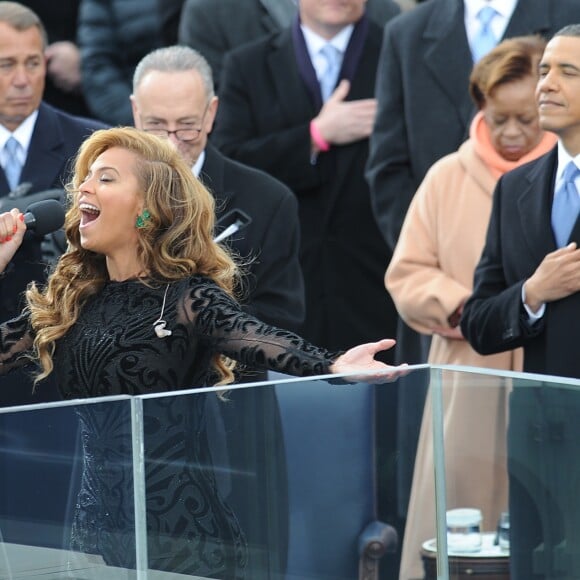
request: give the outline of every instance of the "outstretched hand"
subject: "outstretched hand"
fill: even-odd
[[[2,273],[20,246],[22,242],[26,228],[23,215],[18,209],[13,209],[9,212],[0,213],[0,273]]]
[[[330,368],[331,372],[337,374],[363,373],[349,378],[349,380],[375,383],[392,381],[396,379],[404,373],[403,369],[408,365],[392,366],[379,361],[374,358],[377,353],[391,348],[395,345],[396,341],[392,339],[385,339],[375,342],[362,344],[348,350],[344,354],[337,358]]]

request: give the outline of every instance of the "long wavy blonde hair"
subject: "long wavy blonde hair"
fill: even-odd
[[[120,147],[133,153],[137,156],[136,172],[150,218],[145,228],[140,229],[138,253],[148,277],[152,281],[165,282],[177,280],[196,274],[206,275],[232,296],[237,283],[238,269],[234,261],[224,249],[213,241],[214,219],[214,198],[192,173],[191,169],[169,142],[130,127],[97,130],[82,144],[75,161],[73,178],[67,186],[68,206],[64,226],[69,249],[61,256],[44,289],[31,284],[26,293],[31,325],[35,333],[34,353],[41,366],[36,382],[48,376],[53,370],[53,356],[56,342],[74,325],[86,300],[101,290],[108,279],[105,256],[81,248],[79,228],[81,215],[78,205],[78,190],[97,157],[112,147]],[[233,362],[217,354],[212,363],[220,379],[218,385],[233,381]]]

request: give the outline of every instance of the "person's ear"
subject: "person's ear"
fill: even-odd
[[[130,100],[132,111],[134,126],[139,129],[141,128],[140,126],[137,103],[134,94],[131,94],[129,98]]]
[[[211,133],[217,112],[219,101],[217,96],[214,96],[210,101],[207,111],[204,123],[205,127],[205,130],[207,134]]]

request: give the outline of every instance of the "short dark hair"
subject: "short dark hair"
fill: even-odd
[[[474,67],[470,77],[469,92],[478,109],[482,109],[487,99],[498,86],[529,77],[538,79],[538,65],[547,43],[545,39],[538,35],[531,35],[527,36],[515,37],[503,41],[482,58]]]

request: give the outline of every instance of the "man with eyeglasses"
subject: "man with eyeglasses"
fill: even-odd
[[[248,287],[242,296],[246,309],[268,323],[293,330],[303,321],[305,310],[303,280],[298,258],[300,236],[297,203],[294,195],[284,184],[265,173],[225,158],[208,142],[218,107],[218,99],[214,93],[212,73],[207,61],[196,51],[184,46],[172,46],[153,51],[142,59],[135,71],[131,98],[135,127],[171,140],[185,160],[192,166],[192,170],[215,196],[218,232],[230,225],[237,218],[229,212],[241,211],[252,220],[245,228],[225,239],[225,243],[248,264],[247,271]]]
[[[305,310],[303,278],[298,256],[300,237],[297,202],[292,192],[282,183],[265,173],[226,158],[208,142],[218,107],[211,70],[206,60],[196,50],[183,46],[171,46],[154,51],[143,58],[135,70],[131,100],[135,127],[169,139],[215,197],[218,226],[216,233],[222,233],[231,223],[230,212],[241,210],[252,220],[247,226],[223,241],[246,263],[247,284],[245,309],[265,321],[281,327],[294,329],[303,321]],[[257,510],[252,499],[266,495],[267,470],[282,474],[286,470],[276,389],[244,389],[231,391],[227,404],[206,408],[206,422],[212,443],[212,462],[216,469],[216,484],[224,498],[229,502],[252,545],[259,545],[264,539],[251,534],[272,522],[258,522]],[[258,452],[248,455],[246,442],[249,434],[239,432],[237,416],[253,416],[261,427],[255,434]],[[288,514],[279,511],[277,528],[272,532],[279,538],[285,538],[288,527]],[[286,553],[280,548],[279,559],[273,557],[268,565],[282,573]],[[281,506],[286,504],[283,477],[276,490]],[[239,380],[258,380],[266,377],[246,370]],[[253,577],[253,560],[248,563],[247,577]]]

